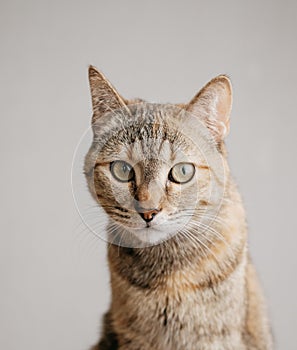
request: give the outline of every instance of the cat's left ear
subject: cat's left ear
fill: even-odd
[[[213,79],[201,89],[197,95],[191,100],[189,104],[185,107],[187,111],[196,115],[204,122],[211,132],[217,142],[222,141],[229,132],[229,123],[232,106],[232,87],[230,79],[224,75],[220,75]]]

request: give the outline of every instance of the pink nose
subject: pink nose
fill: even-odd
[[[144,221],[148,222],[152,221],[155,216],[157,215],[160,210],[158,209],[153,209],[146,211],[144,211],[145,209],[141,212],[139,211],[140,216],[141,216]]]

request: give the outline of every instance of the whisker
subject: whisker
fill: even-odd
[[[214,252],[203,242],[195,235],[193,235],[193,233],[189,230],[187,230],[188,234],[189,234],[195,239],[212,255],[213,255],[216,260],[219,266],[220,263],[218,258]]]
[[[205,258],[207,257],[206,251],[204,246],[200,244],[201,243],[196,240],[196,237],[190,234],[189,230],[185,229],[181,232],[185,237],[187,237],[193,244],[194,242],[195,247],[202,253]]]
[[[235,258],[235,256],[230,244],[226,241],[225,237],[219,232],[213,228],[200,222],[192,222],[188,225],[193,225],[193,226],[204,230],[210,232],[216,236],[217,238],[218,239],[223,242],[228,249],[232,255],[233,258]],[[203,234],[203,232],[200,232],[200,234]],[[204,236],[206,239],[208,238],[204,235]],[[214,242],[211,243],[215,244]]]

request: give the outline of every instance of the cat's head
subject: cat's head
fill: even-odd
[[[193,230],[203,229],[209,220],[215,217],[223,196],[228,170],[226,163],[223,141],[229,129],[229,120],[232,102],[232,90],[230,80],[224,75],[214,78],[187,104],[181,105],[148,103],[141,100],[126,100],[120,96],[103,75],[94,68],[90,66],[89,75],[93,108],[92,124],[94,136],[93,142],[85,161],[85,172],[91,194],[108,215],[110,219],[110,239],[127,245],[141,242],[145,245],[156,244],[177,234],[192,235]],[[118,236],[124,236],[117,241]]]

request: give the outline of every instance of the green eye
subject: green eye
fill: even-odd
[[[121,182],[127,182],[131,181],[134,177],[134,171],[131,165],[124,161],[117,160],[119,161],[115,161],[110,164],[110,170],[115,179]]]
[[[193,164],[191,163],[179,163],[172,167],[169,173],[169,180],[176,183],[181,184],[183,184],[189,182],[193,177],[195,173],[195,168]]]

